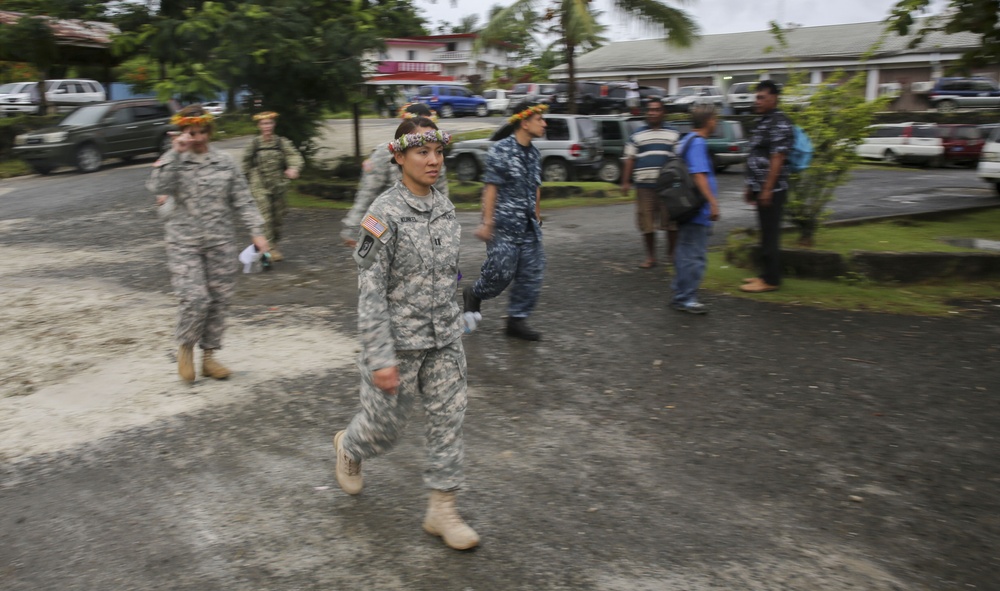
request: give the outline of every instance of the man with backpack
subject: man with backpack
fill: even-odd
[[[694,187],[704,199],[704,203],[694,216],[678,224],[678,239],[675,254],[675,273],[671,286],[673,293],[671,307],[676,310],[696,314],[705,314],[708,308],[697,299],[697,294],[706,266],[708,241],[712,225],[719,217],[719,208],[717,200],[717,185],[712,162],[706,140],[712,133],[718,121],[714,106],[703,105],[694,108],[691,113],[693,130],[678,143],[677,155],[684,161]]]
[[[778,107],[780,89],[773,81],[763,80],[756,86],[755,111],[760,115],[749,141],[749,152],[746,165],[745,198],[748,203],[756,203],[760,232],[760,272],[758,276],[744,280],[741,291],[752,293],[770,292],[779,289],[782,278],[782,269],[779,257],[783,209],[787,199],[789,171],[786,162],[795,142],[795,131],[793,123]]]

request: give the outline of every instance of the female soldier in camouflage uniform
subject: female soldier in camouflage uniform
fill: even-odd
[[[198,105],[190,105],[175,115],[172,122],[182,130],[173,140],[172,148],[155,163],[147,188],[157,195],[158,213],[165,221],[168,265],[174,290],[180,300],[176,338],[180,345],[178,356],[178,371],[183,380],[190,382],[195,379],[193,348],[198,342],[203,350],[203,375],[217,379],[227,378],[231,372],[215,359],[213,353],[221,347],[226,307],[235,287],[235,275],[238,269],[236,244],[234,240],[233,213],[238,214],[252,235],[254,245],[262,252],[268,251],[268,243],[263,234],[263,221],[255,205],[239,168],[230,156],[209,146],[209,137],[213,128],[212,117]]]
[[[362,230],[353,256],[359,265],[359,330],[364,347],[362,355],[361,411],[334,437],[337,481],[347,494],[359,494],[362,488],[361,462],[389,451],[402,431],[414,402],[419,398],[427,416],[428,467],[424,474],[424,483],[432,492],[423,528],[457,550],[476,547],[480,538],[462,519],[455,508],[455,492],[463,483],[463,448],[462,427],[466,405],[466,361],[461,339],[463,328],[455,295],[459,256],[460,227],[452,203],[433,187],[440,175],[444,146],[451,140],[448,134],[437,130],[432,121],[419,118],[402,122],[396,133],[397,139],[389,146],[396,164],[402,168],[402,180],[376,199],[361,223]]]
[[[304,164],[303,159],[290,140],[273,134],[278,113],[271,111],[255,114],[254,120],[262,133],[247,146],[243,156],[243,169],[249,180],[251,192],[265,221],[265,235],[271,247],[271,261],[281,261],[284,257],[277,248],[278,242],[282,236],[283,219],[287,211],[286,191],[290,180],[298,178]]]
[[[402,177],[399,167],[389,158],[385,158],[385,147],[383,145],[376,148],[362,166],[362,176],[352,209],[343,220],[343,229],[340,235],[346,246],[355,247],[360,231],[359,225],[375,198],[394,186]],[[412,119],[416,117],[423,117],[433,122],[436,117],[428,106],[420,103],[415,103],[402,106],[399,114],[401,119]],[[439,177],[434,186],[445,198],[449,197],[445,166],[442,161]],[[433,127],[419,128],[420,132],[433,131]]]

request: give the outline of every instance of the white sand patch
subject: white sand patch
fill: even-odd
[[[15,277],[6,274],[0,283],[0,295],[7,304],[0,308],[0,331],[4,336],[0,367],[0,460],[56,451],[176,414],[194,411],[211,405],[228,403],[250,395],[256,385],[275,379],[322,373],[354,362],[358,343],[354,338],[328,328],[314,317],[286,314],[263,322],[230,320],[221,360],[236,373],[227,381],[199,379],[193,386],[184,384],[177,378],[173,334],[176,301],[170,296],[130,291],[112,283],[95,280],[78,281]],[[42,264],[39,256],[30,256],[35,263]]]

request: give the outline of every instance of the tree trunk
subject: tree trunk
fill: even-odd
[[[234,113],[237,109],[236,102],[236,96],[239,90],[237,86],[234,84],[229,87],[227,94],[226,101],[226,112],[230,113]]]
[[[574,55],[575,51],[575,44],[571,43],[567,41],[565,45],[565,56],[567,61],[568,71],[568,87],[567,91],[568,111],[571,114],[577,114],[576,95],[576,88],[575,84],[576,80]]]
[[[38,107],[36,115],[48,115],[48,104],[45,87],[48,74],[47,70],[42,70],[40,73],[40,78],[37,84],[36,89],[38,93]]]
[[[360,110],[360,103],[354,101],[353,108],[353,116],[354,136],[355,162],[360,165],[363,161],[363,157],[361,149],[361,130],[360,121],[361,117]]]

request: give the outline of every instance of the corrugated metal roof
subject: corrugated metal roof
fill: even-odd
[[[705,35],[696,40],[691,47],[681,49],[670,47],[661,39],[614,42],[578,57],[575,64],[578,73],[629,70],[656,70],[783,60],[786,55],[794,56],[797,60],[858,59],[880,38],[886,26],[881,22],[871,22],[811,27],[802,27],[786,31],[787,51],[778,51],[776,39],[767,31]],[[935,33],[928,36],[920,46],[911,49],[907,46],[912,36],[887,35],[877,57],[949,51],[962,51],[980,45],[980,36],[972,33],[963,33],[948,35]],[[567,68],[562,65],[552,70],[563,71]]]
[[[56,19],[45,16],[38,16],[47,21],[59,44],[96,47],[109,47],[111,42],[111,36],[120,33],[119,29],[110,23],[72,19]],[[0,11],[0,23],[7,25],[14,24],[26,14],[22,13],[6,11]]]

